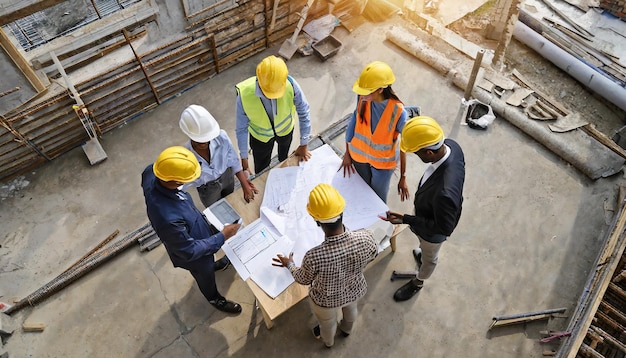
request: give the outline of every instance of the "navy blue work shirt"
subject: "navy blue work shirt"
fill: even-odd
[[[217,252],[224,243],[225,237],[221,232],[217,232],[208,222],[203,213],[196,208],[190,195],[186,192],[176,189],[168,189],[161,185],[158,178],[153,174],[153,165],[149,165],[142,173],[142,184],[147,210],[147,214],[153,228],[165,247],[175,267],[189,268],[190,264],[197,260],[202,259],[213,261],[213,254]]]

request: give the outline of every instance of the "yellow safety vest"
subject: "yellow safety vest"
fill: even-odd
[[[294,90],[291,83],[288,79],[284,95],[276,100],[278,112],[274,119],[273,125],[260,98],[256,96],[255,92],[256,86],[256,77],[253,76],[237,84],[236,87],[242,103],[243,108],[249,120],[248,130],[252,136],[262,142],[266,143],[275,136],[284,136],[289,134],[294,128],[294,118],[296,114],[296,110],[294,102]]]
[[[359,101],[357,112],[355,130],[354,136],[348,146],[351,158],[356,161],[362,163],[368,163],[378,169],[394,169],[396,166],[396,151],[397,139],[399,134],[396,130],[397,124],[402,114],[403,108],[403,103],[390,97],[373,134],[371,128],[371,118],[370,101]]]

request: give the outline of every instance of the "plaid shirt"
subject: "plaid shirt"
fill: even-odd
[[[319,306],[328,308],[339,307],[357,300],[364,296],[367,290],[367,285],[363,272],[367,264],[377,256],[377,245],[371,232],[366,230],[361,230],[352,232],[347,230],[343,233],[335,236],[326,237],[323,243],[311,249],[305,254],[300,269],[293,264],[288,267],[296,282],[305,285],[311,285],[309,294],[314,303]]]

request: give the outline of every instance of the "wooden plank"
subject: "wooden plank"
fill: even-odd
[[[64,57],[68,59],[64,61],[64,67],[68,73],[69,73],[86,66],[99,59],[126,45],[126,41],[123,39],[119,39],[116,37],[104,43],[104,46],[90,46],[84,51],[72,56],[58,56],[60,60]],[[131,36],[131,40],[137,39],[147,35],[147,32],[144,28],[143,31],[134,36]],[[48,76],[54,77],[57,72],[47,71]],[[48,64],[43,64],[44,68]]]
[[[605,313],[608,315],[613,317],[623,324],[626,325],[626,314],[625,314],[619,309],[613,306],[609,303],[605,301],[602,301],[599,308],[600,309]]]
[[[559,16],[567,22],[573,27],[580,32],[593,37],[594,35],[584,28],[579,25],[574,21],[567,16],[557,8],[548,0],[542,0],[543,3],[547,6]]]
[[[26,60],[17,49],[9,39],[4,32],[4,31],[0,26],[0,44],[1,46],[9,56],[15,65],[19,68],[22,73],[37,92],[41,92],[45,90],[46,86],[43,81],[39,78],[35,72],[30,66]]]
[[[608,326],[613,330],[619,331],[622,334],[626,333],[626,327],[622,325],[609,316],[603,312],[599,310],[596,313],[597,320],[597,324],[595,325],[604,325]]]
[[[626,353],[626,344],[622,343],[617,339],[599,327],[592,325],[591,324],[590,328],[594,331],[604,339],[605,343],[607,342],[611,345],[618,349],[623,353]]]
[[[583,343],[581,346],[581,351],[584,355],[586,357],[601,358],[605,358],[604,356],[597,352],[589,346],[588,345]]]
[[[37,322],[38,323],[31,323],[25,322],[22,326],[22,330],[25,332],[43,332],[45,328],[45,324]]]
[[[571,337],[562,348],[567,358],[575,358],[582,347],[583,341],[592,322],[595,313],[601,305],[611,279],[621,256],[622,256],[626,242],[624,235],[626,224],[626,203],[621,201],[619,213],[614,223],[604,246],[596,262],[596,271],[591,280],[592,285],[586,285],[586,289],[589,289],[590,294],[585,300],[579,303],[579,307],[582,305],[584,307],[580,317],[576,316],[573,317],[574,326],[569,330],[573,333]]]
[[[626,159],[626,150],[625,150],[612,140],[603,133],[597,130],[593,124],[589,123],[581,127],[583,131],[610,149],[617,154]]]
[[[44,63],[50,60],[49,52],[53,51],[58,55],[64,54],[75,51],[114,34],[119,34],[125,28],[130,27],[147,22],[155,18],[158,11],[158,7],[150,5],[150,1],[141,1],[123,10],[91,23],[73,32],[71,37],[63,37],[57,38],[51,41],[45,46],[38,47],[29,52],[31,59]]]
[[[514,69],[512,75],[517,78],[520,82],[530,89],[531,89],[549,103],[563,113],[564,116],[570,113],[566,108],[557,101],[540,90],[524,77],[518,70]]]
[[[215,71],[211,68],[205,67],[199,67],[192,72],[193,75],[190,75],[183,78],[178,78],[172,83],[168,83],[168,85],[161,88],[160,92],[163,97],[169,97],[174,95],[196,83],[197,83],[204,79],[212,77],[211,75]]]
[[[11,1],[4,1],[0,7],[0,27],[37,12],[64,2],[64,0],[13,0]]]
[[[625,291],[619,287],[619,286],[612,282],[610,282],[609,285],[609,290],[615,294],[620,299],[624,301],[626,301],[626,291]]]

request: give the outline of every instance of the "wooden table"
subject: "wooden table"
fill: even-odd
[[[267,295],[250,277],[245,281],[257,300],[257,306],[261,309],[265,323],[268,329],[273,328],[273,320],[308,296],[309,287],[294,282],[284,291],[274,299]],[[241,216],[245,224],[251,223],[258,219],[260,214],[260,207],[263,200],[264,189],[269,172],[268,171],[256,177],[252,181],[260,193],[256,195],[254,200],[247,204],[243,198],[242,188],[237,189],[225,198]],[[406,228],[406,225],[394,225],[394,230],[390,240],[390,246],[378,255],[376,259],[368,265],[368,268],[377,263],[380,259],[396,249],[396,238],[399,233]],[[277,167],[298,166],[298,158],[292,155]]]

